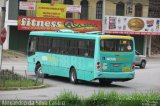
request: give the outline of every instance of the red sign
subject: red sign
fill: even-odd
[[[18,19],[18,30],[33,30],[50,31],[57,31],[61,29],[69,29],[80,32],[98,31],[101,31],[102,30],[101,25],[101,21],[95,20],[86,20],[72,19],[68,19],[52,18],[47,18],[37,17],[33,17],[19,16]]]
[[[6,39],[6,34],[7,32],[5,28],[3,28],[1,32],[1,42],[4,43]]]

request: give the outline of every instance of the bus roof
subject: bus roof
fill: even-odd
[[[75,38],[90,39],[96,39],[98,37],[101,39],[108,39],[106,38],[111,39],[112,38],[113,39],[117,39],[115,38],[122,39],[132,39],[134,38],[130,36],[126,36],[114,35],[100,35],[97,33],[98,34],[92,33],[94,34],[88,33],[78,33],[70,32],[72,33],[66,32],[68,33],[64,32],[60,32],[46,31],[34,31],[30,32],[30,35],[33,36],[45,36],[60,37]]]
[[[30,35],[39,36],[47,36],[56,37],[60,37],[75,38],[90,39],[94,39],[98,36],[97,35],[93,35],[82,33],[76,33],[70,32],[72,33],[66,32],[60,32],[46,31],[34,31],[30,32]]]

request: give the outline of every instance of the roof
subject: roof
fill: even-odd
[[[60,37],[75,38],[90,39],[94,39],[100,35],[95,35],[94,33],[94,35],[83,33],[72,33],[74,32],[69,33],[67,30],[67,32],[63,32],[59,31],[61,32],[46,31],[34,31],[30,32],[30,35],[39,36],[51,36]]]
[[[98,34],[92,33],[94,34],[88,33],[77,33],[71,32],[65,31],[67,32],[63,32],[59,31],[61,32],[46,31],[33,31],[29,33],[31,34],[29,35],[40,36],[50,36],[61,37],[74,38],[89,39],[96,39],[98,37],[101,39],[105,39],[109,38],[116,39],[116,38],[121,39],[132,39],[134,38],[130,36],[126,36],[114,35],[100,35],[97,33]]]

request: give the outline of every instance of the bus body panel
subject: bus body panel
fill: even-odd
[[[133,57],[134,54],[132,52],[130,53],[117,53],[119,54],[111,52],[109,53],[101,53],[100,59],[101,58],[102,69],[103,71],[112,72],[121,72],[126,69],[126,71],[133,71],[132,69],[132,65],[134,61],[134,58],[129,58],[132,57]],[[106,65],[106,70],[105,68]],[[104,70],[103,68],[104,66]]]
[[[94,75],[93,71],[94,71],[93,67],[94,63],[94,59],[90,58],[81,57],[62,55],[57,54],[43,53],[37,52],[36,55],[38,55],[34,58],[37,58],[35,59],[36,61],[41,63],[43,72],[44,73],[52,75],[62,76],[67,77],[69,77],[69,72],[71,67],[73,66],[76,70],[77,74],[77,78],[83,80],[88,80],[88,81],[92,79],[94,79]],[[30,67],[29,70],[33,72],[35,68],[35,64],[32,64],[33,62],[28,66]],[[30,56],[30,60],[32,60],[32,57],[35,57],[33,55],[31,58]],[[33,70],[30,70],[31,69]]]
[[[135,60],[135,47],[134,40],[130,37],[106,36],[105,34],[104,36],[87,34],[77,34],[71,33],[73,34],[68,33],[48,32],[43,32],[39,31],[37,32],[32,32],[31,31],[30,36],[47,36],[52,38],[56,37],[71,38],[79,39],[77,38],[86,39],[90,39],[95,40],[95,44],[94,57],[91,58],[83,56],[66,55],[60,54],[50,53],[50,51],[44,52],[42,52],[36,51],[34,55],[30,56],[28,56],[28,70],[31,71],[35,71],[35,67],[37,62],[40,62],[42,67],[42,71],[47,74],[56,75],[58,76],[69,77],[70,69],[73,66],[76,70],[77,75],[77,79],[85,80],[89,81],[102,78],[115,80],[118,79],[122,80],[125,79],[133,79],[134,77],[134,69],[132,69],[132,64]],[[133,50],[134,51],[130,52],[103,52],[100,50],[100,40],[103,39],[109,39],[128,39],[133,41]],[[100,62],[101,69],[99,71],[97,68],[97,62]]]
[[[124,81],[122,80],[126,81],[124,80],[129,80],[134,78],[135,72],[134,71],[130,72],[117,72],[119,73],[115,72],[98,72],[98,70],[95,74],[96,79],[103,78],[109,79],[115,81],[119,80]]]
[[[35,61],[34,63],[35,55],[31,55],[33,56],[30,56],[27,58],[28,64],[27,70],[31,72],[34,72],[35,71],[35,67],[36,63]]]
[[[133,38],[132,40],[129,36],[128,38],[124,36],[120,37],[112,36],[114,37],[103,36],[102,38],[102,35],[99,39],[98,37],[96,41],[96,45],[95,52],[96,50],[95,57],[95,72],[94,77],[95,79],[104,78],[112,80],[118,80],[127,79],[125,80],[133,79],[134,77],[135,71],[134,73],[133,65],[135,61],[135,43]],[[128,39],[132,41],[133,43],[133,50],[130,52],[103,52],[100,50],[100,46],[99,46],[101,38],[102,39],[112,39],[110,38],[115,39]],[[99,70],[96,69],[96,62],[100,62],[101,69]]]

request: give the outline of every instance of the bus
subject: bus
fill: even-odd
[[[133,79],[135,74],[134,70],[135,64],[135,45],[134,38],[130,36],[110,35],[105,35],[86,33],[63,32],[41,31],[32,31],[29,35],[27,58],[28,64],[28,70],[38,75],[43,73],[46,77],[48,75],[52,75],[70,78],[70,82],[76,84],[80,80],[90,81],[99,80],[99,84],[110,84],[114,81],[127,81]]]

